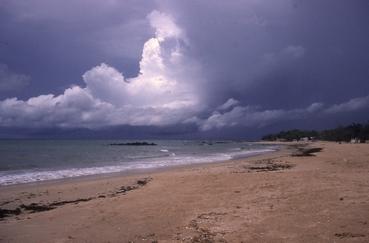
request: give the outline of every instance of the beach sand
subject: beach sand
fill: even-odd
[[[324,148],[314,156],[292,157],[295,148],[290,146],[277,152],[240,160],[212,164],[192,166],[127,175],[103,176],[0,187],[0,206],[3,218],[0,222],[0,242],[7,242],[369,242],[369,144],[341,144],[325,142],[314,142],[307,146]]]

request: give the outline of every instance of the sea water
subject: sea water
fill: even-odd
[[[112,146],[111,143],[122,143],[135,142],[137,141],[117,140],[0,140],[0,185],[6,185],[24,183],[90,175],[157,168],[188,164],[207,163],[230,160],[230,159],[246,157],[268,152],[275,151],[278,146],[257,144],[248,142],[232,141],[204,141],[170,140],[151,140],[146,142],[158,144],[155,146]]]

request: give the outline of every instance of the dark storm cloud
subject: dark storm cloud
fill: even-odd
[[[369,91],[369,55],[364,51],[369,49],[369,30],[367,26],[369,19],[369,1],[349,1],[341,0],[309,1],[305,0],[297,1],[283,0],[271,1],[261,1],[233,1],[229,3],[209,1],[174,3],[170,1],[165,2],[164,6],[176,12],[179,23],[183,25],[192,43],[193,55],[202,60],[209,81],[214,89],[213,97],[220,97],[225,100],[232,97],[251,105],[262,105],[268,108],[292,108],[310,104],[317,101],[330,103],[343,102],[353,97],[366,96]],[[290,47],[300,48],[305,51],[297,58],[292,54],[289,58],[286,52],[284,56],[282,52]],[[272,58],[272,63],[268,63],[268,57]],[[221,102],[215,98],[214,103]]]
[[[0,92],[15,91],[21,90],[22,89],[29,84],[30,77],[26,75],[22,74],[18,74],[13,72],[9,69],[7,65],[3,64],[0,63]]]
[[[0,103],[0,121],[3,126],[64,127],[86,127],[91,128],[122,125],[141,126],[160,126],[163,132],[167,126],[190,127],[197,126],[201,132],[216,131],[221,135],[236,134],[233,129],[242,127],[246,133],[255,126],[262,131],[290,127],[306,127],[323,128],[345,122],[368,120],[369,68],[369,28],[369,2],[364,0],[351,1],[341,0],[279,0],[275,1],[257,0],[233,1],[110,1],[76,1],[69,5],[61,1],[3,1],[0,6],[0,29],[5,45],[0,45],[0,61],[16,74],[29,75],[32,81],[27,90],[17,94],[18,99],[7,99]],[[1,92],[0,98],[5,99],[15,94]],[[47,93],[55,94],[47,96],[38,96]]]
[[[82,74],[93,66],[102,62],[107,62],[122,68],[130,75],[135,75],[138,70],[138,66],[143,44],[153,32],[145,19],[146,15],[153,10],[153,4],[148,1],[74,1],[70,3],[58,0],[47,1],[39,0],[25,1],[27,0],[13,1],[1,0],[0,5],[0,29],[1,33],[0,42],[0,63],[7,64],[9,68],[32,76],[32,84],[27,91],[20,94],[22,99],[45,93],[60,93],[72,84],[80,84]],[[3,94],[1,98],[7,98]]]

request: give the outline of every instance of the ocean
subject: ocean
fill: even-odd
[[[156,144],[156,146],[113,146],[110,144],[125,143],[131,143],[137,141],[119,140],[0,140],[0,185],[8,185],[83,176],[136,170],[140,170],[190,164],[216,162],[251,156],[274,151],[279,148],[274,145],[264,145],[247,142],[231,141],[205,141],[183,140],[148,140],[147,142]]]

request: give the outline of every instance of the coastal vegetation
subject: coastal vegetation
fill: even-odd
[[[363,124],[357,123],[353,123],[347,126],[340,126],[336,128],[332,129],[328,129],[320,131],[312,130],[302,130],[296,129],[284,131],[277,133],[273,134],[269,134],[262,137],[262,140],[267,141],[283,141],[306,140],[323,140],[327,141],[348,142],[353,141],[357,142],[364,143],[369,140],[369,122]]]

